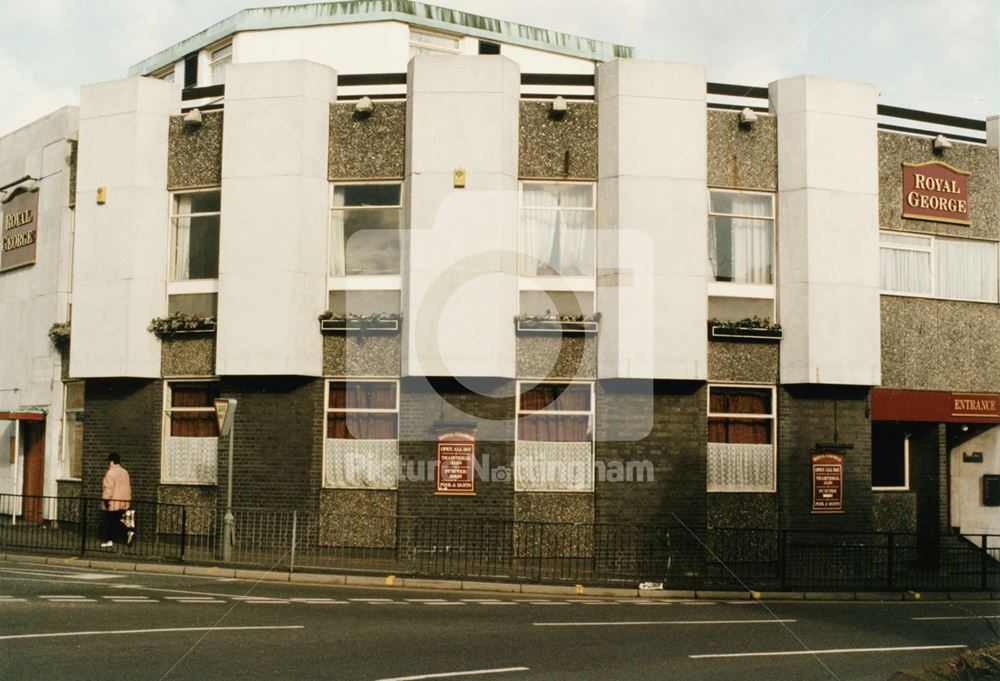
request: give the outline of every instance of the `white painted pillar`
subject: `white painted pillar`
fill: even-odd
[[[406,172],[404,191],[404,219],[409,229],[409,257],[403,263],[403,311],[404,317],[403,376],[515,377],[515,339],[513,318],[517,309],[516,238],[518,219],[518,141],[520,74],[516,63],[502,56],[453,56],[419,55],[410,61],[408,80]],[[456,187],[455,170],[465,170],[464,188]]]
[[[326,308],[329,189],[327,169],[330,103],[336,99],[336,72],[329,67],[306,61],[231,64],[227,71],[223,149],[217,350],[217,373],[221,375],[291,375],[320,376],[322,372],[322,341],[317,318]]]
[[[169,237],[168,221],[167,162],[169,116],[180,111],[180,88],[174,84],[150,78],[136,77],[82,87],[81,95],[73,295],[72,344],[70,372],[73,377],[158,377],[160,373],[160,341],[146,330],[151,318],[166,314],[165,288]],[[98,187],[106,187],[106,203],[99,205],[96,200]]]
[[[626,59],[597,66],[597,97],[599,109],[598,266],[597,310],[602,313],[598,374],[603,378],[643,378],[699,380],[707,379],[707,127],[705,74],[701,65],[663,63]]]
[[[778,117],[778,317],[785,333],[781,349],[780,370],[782,383],[812,383],[877,386],[880,382],[880,349],[878,181],[878,155],[875,88],[871,85],[802,76],[776,81],[770,85],[771,109]]]

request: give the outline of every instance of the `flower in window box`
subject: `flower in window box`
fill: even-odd
[[[342,333],[351,332],[359,333],[362,337],[371,332],[378,332],[393,333],[399,331],[402,315],[398,313],[374,313],[366,315],[351,313],[336,313],[328,309],[318,316],[322,332],[338,332]]]
[[[571,333],[591,335],[597,332],[601,316],[600,312],[589,315],[556,315],[547,310],[544,315],[534,315],[523,313],[514,318],[517,333]]]
[[[205,316],[177,312],[166,317],[157,317],[152,319],[147,329],[159,338],[169,338],[177,334],[193,332],[207,332],[216,330],[216,320],[214,316]]]
[[[769,340],[782,338],[782,328],[780,324],[772,321],[768,318],[763,318],[755,315],[751,317],[737,320],[721,320],[714,318],[708,321],[708,325],[710,338],[715,339],[739,338],[748,339],[758,339]]]
[[[69,345],[71,330],[71,324],[68,322],[55,322],[50,328],[48,332],[48,336],[55,347],[60,350],[65,350]]]

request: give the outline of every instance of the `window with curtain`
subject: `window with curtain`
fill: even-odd
[[[460,54],[460,49],[459,37],[451,35],[416,29],[411,27],[409,36],[410,44],[410,57],[421,54]]]
[[[167,382],[164,415],[166,424],[161,476],[163,483],[215,484],[217,479],[218,432],[214,400],[219,397],[218,383],[209,381],[192,382]]]
[[[64,473],[68,478],[80,479],[82,474],[84,410],[85,405],[84,396],[84,382],[79,381],[65,383],[65,392],[63,430]]]
[[[995,242],[888,232],[881,232],[880,237],[880,257],[881,287],[884,292],[972,301],[997,302],[997,247]]]
[[[589,383],[541,383],[518,392],[517,437],[515,460],[515,489],[519,491],[589,491],[593,489],[593,386]]]
[[[224,84],[226,79],[226,73],[228,65],[232,63],[232,45],[231,43],[211,51],[209,58],[209,67],[212,85],[217,85]]]
[[[771,387],[709,386],[707,488],[711,492],[770,492],[775,490],[774,432],[775,428],[774,393]]]
[[[395,489],[398,478],[398,381],[333,380],[328,382],[324,466],[325,486],[340,488]]]
[[[220,208],[221,204],[221,191],[216,189],[204,191],[177,193],[173,195],[173,210],[171,218],[173,251],[171,266],[171,281],[207,279],[214,279],[218,276]]]
[[[595,187],[593,183],[538,183],[524,182],[521,189],[520,232],[520,261],[519,271],[522,276],[595,276]]]
[[[720,190],[710,190],[709,235],[709,260],[715,281],[730,282],[745,284],[773,284],[774,240],[774,195],[768,194]]]
[[[401,184],[396,183],[386,184],[359,184],[337,185],[333,186],[330,225],[330,277],[340,277],[351,275],[399,275],[400,269]]]

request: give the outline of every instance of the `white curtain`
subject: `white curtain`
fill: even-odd
[[[187,216],[192,212],[192,195],[182,195],[177,198],[176,211],[177,215],[186,217],[174,217],[174,264],[173,279],[178,281],[190,279],[190,244],[191,218]]]
[[[748,217],[735,217],[731,219],[733,280],[742,283],[768,284],[772,282],[773,223],[770,219],[766,220],[752,219]],[[772,213],[770,197],[750,194],[745,195],[733,194],[732,211],[733,215],[771,218]]]
[[[997,301],[997,277],[996,244],[978,241],[940,238],[935,241],[937,297],[954,298],[969,300],[990,301]]]
[[[883,291],[931,295],[931,252],[895,249],[883,247],[880,249],[881,285]]]
[[[558,225],[559,212],[553,209],[558,208],[558,197],[548,190],[548,186],[539,184],[525,184],[522,195],[521,244],[520,248],[522,263],[520,272],[528,276],[549,273],[555,269],[555,265],[552,261],[552,252]]]
[[[345,204],[345,190],[338,186],[334,191],[330,222],[330,253],[329,258],[330,276],[337,277],[346,276],[345,245],[344,232],[345,212],[342,208]]]
[[[591,185],[565,185],[559,187],[560,222],[558,232],[559,241],[558,260],[559,264],[558,273],[565,276],[594,276],[594,251],[595,235],[594,230],[593,191]]]

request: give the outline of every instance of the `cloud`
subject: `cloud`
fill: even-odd
[[[32,73],[21,65],[7,52],[0,50],[0,83],[4,83],[4,92],[17,94],[5,98],[4,106],[0,108],[0,135],[3,135],[67,105],[78,103],[78,91],[76,87],[63,85],[45,86],[38,82]]]

